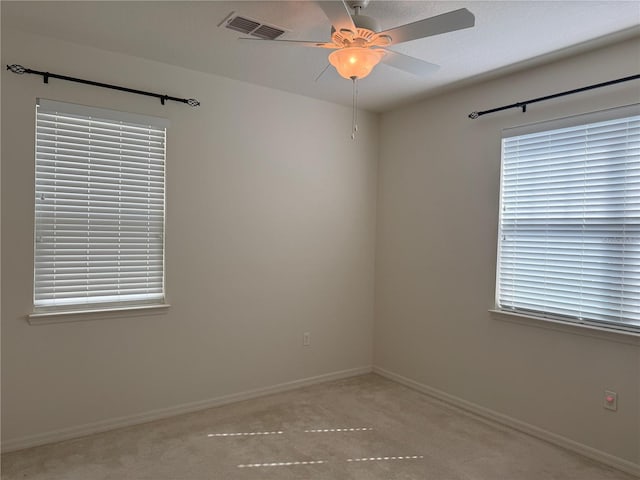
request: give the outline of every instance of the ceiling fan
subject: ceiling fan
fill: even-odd
[[[324,42],[289,40],[245,39],[280,44],[292,44],[308,47],[324,48],[335,50],[329,56],[329,61],[343,78],[354,80],[361,79],[370,74],[373,68],[381,61],[391,66],[418,76],[426,76],[436,71],[440,66],[384,48],[400,43],[463,29],[475,26],[475,17],[471,12],[463,8],[386,30],[381,32],[377,19],[361,14],[361,10],[369,4],[370,0],[351,0],[321,1],[316,2],[331,22],[331,42]]]
[[[361,10],[369,4],[370,0],[348,0],[324,1],[320,0],[315,2],[323,11],[332,24],[330,42],[243,38],[247,40],[321,48],[334,50],[328,57],[329,63],[335,67],[340,76],[353,81],[352,140],[357,133],[357,88],[356,81],[369,75],[374,67],[381,61],[391,66],[418,76],[426,76],[438,70],[440,66],[384,48],[400,43],[472,27],[475,23],[475,17],[471,12],[463,8],[386,30],[382,31],[376,19],[361,14]],[[316,80],[327,70],[328,64]]]

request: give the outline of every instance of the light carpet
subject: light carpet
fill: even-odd
[[[382,377],[372,374],[317,385],[91,436],[6,454],[2,458],[2,480],[297,480],[615,480],[633,480],[631,476],[504,426],[488,423]]]

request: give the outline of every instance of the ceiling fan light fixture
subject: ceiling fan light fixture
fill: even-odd
[[[330,54],[328,58],[330,63],[334,66],[339,74],[346,79],[362,79],[369,75],[374,67],[378,64],[384,55],[384,51],[382,50],[359,47],[347,47],[335,51]]]

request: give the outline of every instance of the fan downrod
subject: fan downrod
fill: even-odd
[[[347,0],[345,3],[353,10],[357,11],[366,8],[367,6],[370,2],[370,0]]]

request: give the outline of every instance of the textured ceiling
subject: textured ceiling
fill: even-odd
[[[283,39],[326,41],[330,38],[330,23],[314,1],[297,1],[97,2],[12,2],[2,1],[2,27],[16,28],[104,49],[142,57],[347,105],[351,102],[351,84],[330,68],[316,81],[317,77],[327,65],[328,50],[238,41],[239,33],[217,26],[232,12],[285,28]],[[359,82],[360,107],[374,111],[385,111],[441,90],[454,83],[471,79],[516,64],[539,61],[540,57],[577,46],[603,38],[623,38],[638,34],[640,23],[640,1],[438,1],[391,1],[373,0],[363,13],[378,19],[383,30],[464,7],[476,16],[476,27],[400,44],[391,49],[440,65],[440,70],[426,78],[419,78],[385,65],[378,65],[370,76]]]

